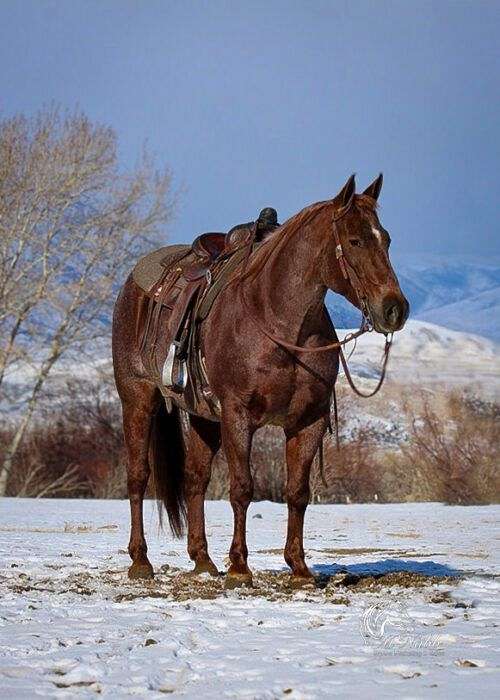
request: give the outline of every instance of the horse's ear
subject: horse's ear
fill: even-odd
[[[355,193],[356,184],[355,183],[355,174],[352,174],[337,196],[335,198],[339,203],[341,207],[345,207],[350,206]]]
[[[367,187],[363,194],[368,196],[377,201],[382,187],[383,181],[383,175],[381,172],[376,179]]]

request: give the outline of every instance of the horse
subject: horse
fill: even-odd
[[[148,298],[129,276],[117,297],[113,321],[113,359],[116,385],[122,404],[124,435],[128,459],[127,478],[131,515],[129,551],[132,562],[128,572],[130,578],[153,578],[154,572],[148,557],[143,525],[143,500],[151,470],[154,477],[155,495],[166,511],[173,534],[181,537],[187,520],[187,551],[194,564],[193,574],[219,572],[209,555],[205,526],[204,502],[214,456],[222,445],[228,464],[234,528],[225,587],[252,586],[252,573],[247,563],[246,518],[253,491],[250,457],[254,432],[266,424],[281,426],[285,434],[287,471],[286,494],[288,521],[284,557],[296,586],[310,582],[313,575],[305,563],[303,544],[304,518],[310,495],[309,479],[311,466],[330,423],[331,399],[338,373],[340,344],[324,304],[327,289],[341,295],[360,309],[373,330],[387,335],[403,328],[410,309],[389,259],[390,238],[377,215],[377,202],[382,186],[382,173],[359,195],[352,175],[334,198],[308,206],[293,216],[254,249],[218,295],[207,318],[203,321],[199,338],[209,384],[220,405],[220,419],[199,411],[190,413],[181,396],[172,392],[168,408],[157,379],[148,370],[141,356],[139,338],[144,327]],[[183,425],[184,410],[189,413],[189,426]]]

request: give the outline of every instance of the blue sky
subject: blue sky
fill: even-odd
[[[71,108],[78,103],[91,117],[116,128],[124,163],[133,163],[146,139],[158,162],[170,165],[182,194],[177,215],[169,234],[172,241],[189,240],[201,231],[226,229],[255,215],[262,206],[274,205],[283,220],[309,203],[333,196],[352,171],[358,174],[358,187],[365,187],[381,169],[385,175],[380,219],[391,232],[396,253],[500,254],[498,207],[500,144],[500,1],[410,1],[212,2],[37,0],[4,0],[0,5],[0,113],[32,112],[53,100]]]

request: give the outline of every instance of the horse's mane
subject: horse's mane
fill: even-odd
[[[333,203],[332,199],[328,200],[317,202],[307,206],[289,218],[271,234],[266,238],[265,243],[271,242],[273,239],[284,236],[288,237],[293,235],[295,231],[301,228],[306,224],[318,213]],[[371,197],[363,194],[355,195],[353,206],[363,212],[374,212],[377,208],[377,202]]]
[[[258,247],[251,257],[248,267],[248,271],[255,267],[260,267],[265,258],[266,259],[282,244],[284,245],[286,240],[288,240],[322,210],[332,203],[332,200],[326,200],[309,205],[304,208],[288,219],[266,238]]]
[[[301,228],[320,211],[332,203],[332,200],[326,200],[309,205],[304,208],[288,219],[275,231],[266,239],[266,242],[271,240],[276,237],[280,237],[284,236],[288,237],[293,235],[297,230]]]
[[[307,206],[289,218],[267,237],[252,255],[247,268],[249,272],[254,268],[260,268],[263,263],[281,244],[285,245],[285,241],[290,239],[297,232],[312,220],[319,213],[326,209],[333,204],[333,199],[317,202]],[[373,213],[377,207],[377,202],[372,198],[366,195],[355,195],[353,203],[353,207],[365,213]]]
[[[285,235],[292,235],[296,230],[301,228],[312,219],[315,215],[328,206],[332,204],[332,200],[327,200],[312,204],[304,208],[284,222],[280,228],[281,232],[285,232]]]

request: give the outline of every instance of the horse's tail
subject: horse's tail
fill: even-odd
[[[185,450],[179,409],[174,405],[169,413],[163,400],[153,420],[150,439],[150,464],[153,472],[155,497],[158,503],[160,526],[162,526],[163,507],[166,509],[171,530],[175,537],[182,537],[186,518],[185,495],[184,491],[185,471]]]

